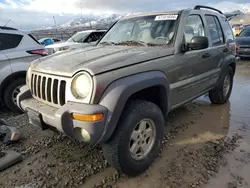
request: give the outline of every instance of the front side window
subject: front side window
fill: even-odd
[[[88,37],[90,33],[88,32],[84,32],[82,33],[77,33],[75,34],[66,41],[68,42],[72,42],[83,43],[84,40]]]
[[[101,38],[104,33],[100,32],[93,32],[93,34],[92,32],[88,38],[87,37],[87,42],[93,42],[97,41]]]
[[[193,37],[196,36],[205,36],[204,27],[201,17],[198,15],[191,15],[189,16],[188,16],[185,27],[184,28],[184,35],[186,43],[190,43]]]
[[[219,22],[217,17],[211,15],[207,15],[205,16],[206,18],[206,22],[207,20],[208,27],[212,41],[213,46],[219,45],[224,43],[223,35],[222,33],[222,29]]]
[[[19,45],[23,37],[23,35],[13,34],[0,33],[0,50],[5,50],[15,48]]]
[[[142,45],[147,46],[165,46],[169,44],[173,41],[178,15],[153,15],[149,16],[144,16],[125,19],[118,22],[114,25],[102,39],[99,44],[106,44],[127,45],[138,46]]]

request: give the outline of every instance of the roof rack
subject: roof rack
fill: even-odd
[[[18,29],[10,27],[2,26],[0,26],[0,29],[7,30],[18,30]]]
[[[200,10],[201,8],[213,10],[219,12],[221,14],[223,14],[221,11],[212,7],[201,5],[197,5],[193,8],[196,10]]]

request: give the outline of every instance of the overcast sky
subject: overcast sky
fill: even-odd
[[[81,14],[86,15],[92,14],[113,13],[125,13],[149,11],[166,10],[180,9],[187,8],[192,8],[195,4],[200,4],[213,6],[220,9],[225,12],[236,10],[240,10],[246,12],[250,12],[250,0],[228,0],[224,1],[216,0],[0,0],[0,25],[4,25],[10,18],[11,20],[8,25],[14,27],[21,29],[29,29],[40,28],[44,26],[50,26],[54,25],[53,15],[56,19],[58,25],[69,21],[76,18],[79,18]]]

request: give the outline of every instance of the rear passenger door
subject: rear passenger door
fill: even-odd
[[[236,46],[235,39],[232,28],[230,24],[227,19],[223,16],[222,17],[221,15],[220,20],[222,26],[225,39],[226,46],[224,50],[223,49],[224,55],[224,61],[228,61],[233,62],[235,61],[236,50]]]
[[[221,64],[224,60],[224,52],[227,48],[226,44],[225,43],[225,39],[223,34],[222,27],[217,16],[215,15],[207,15],[206,13],[205,18],[207,27],[206,28],[209,35],[210,36],[208,36],[210,40],[209,45],[210,45],[209,52],[210,56],[209,61],[204,67],[204,70],[213,70],[215,73],[215,77],[218,78],[220,74],[220,66]]]

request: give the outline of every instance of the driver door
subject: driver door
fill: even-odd
[[[209,76],[208,75],[209,70],[205,69],[206,65],[210,63],[211,58],[209,53],[210,49],[206,48],[201,50],[190,50],[180,54],[178,56],[182,65],[181,71],[180,75],[184,75],[179,78],[178,83],[178,88],[175,88],[175,92],[179,97],[173,98],[173,104],[176,105],[191,99],[199,95],[204,92],[208,89]],[[206,36],[206,34],[203,20],[201,15],[197,14],[192,14],[188,16],[183,32],[184,34],[185,43],[190,43],[194,36]]]

